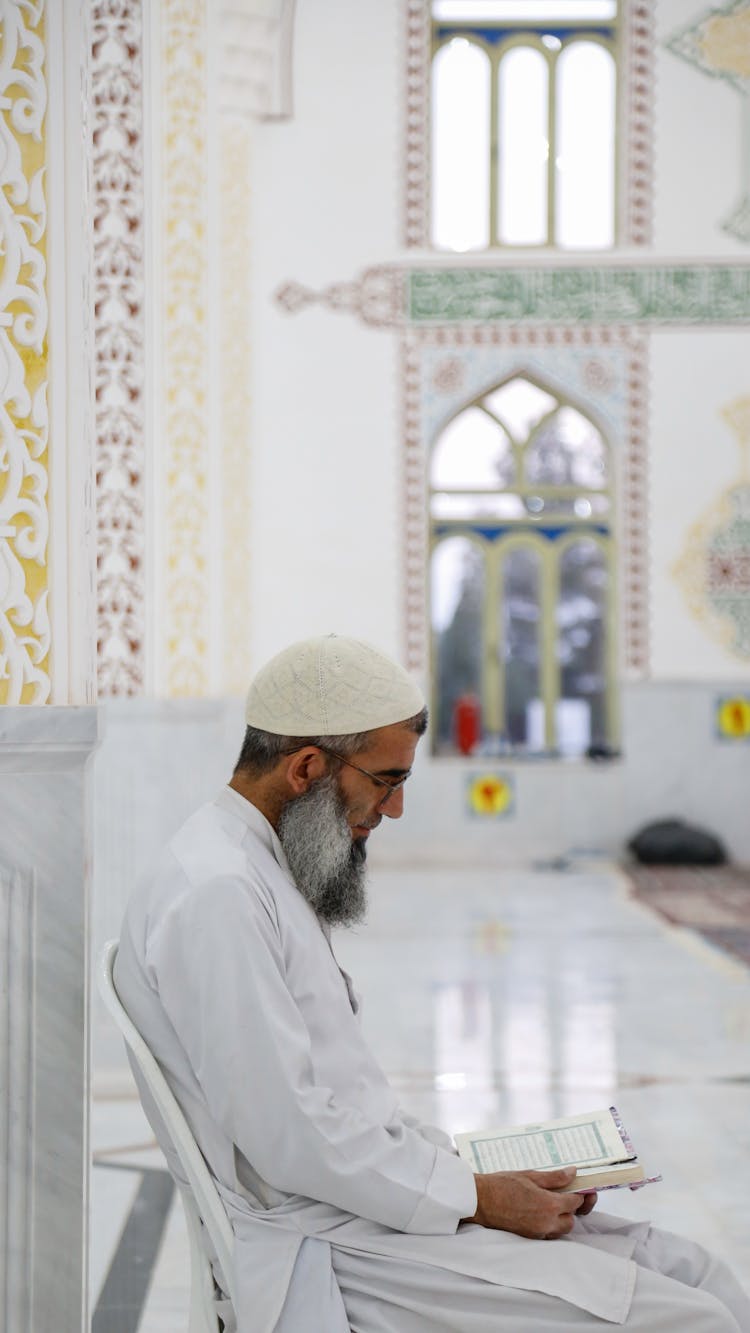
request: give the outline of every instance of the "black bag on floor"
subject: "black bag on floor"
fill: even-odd
[[[667,819],[647,824],[630,839],[627,845],[629,850],[637,860],[643,864],[691,865],[717,865],[726,863],[728,858],[722,843],[713,834],[690,825],[678,819]]]

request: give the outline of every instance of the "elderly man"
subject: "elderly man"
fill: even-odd
[[[403,669],[362,642],[332,635],[292,645],[263,668],[248,691],[245,741],[229,787],[185,823],[129,906],[114,977],[122,1000],[159,1061],[190,1123],[227,1207],[235,1237],[238,1333],[497,1333],[549,1333],[617,1326],[652,1333],[736,1333],[750,1330],[750,1303],[730,1273],[698,1246],[649,1227],[589,1212],[591,1200],[565,1190],[573,1175],[567,1171],[502,1173],[475,1177],[447,1136],[404,1113],[361,1034],[356,992],[332,953],[331,928],[362,919],[367,841],[384,816],[398,818],[426,712],[421,694]]]

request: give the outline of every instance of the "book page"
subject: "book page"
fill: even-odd
[[[460,1152],[479,1173],[508,1170],[549,1169],[570,1165],[587,1166],[601,1166],[630,1159],[636,1155],[625,1147],[610,1109],[557,1121],[455,1136]]]

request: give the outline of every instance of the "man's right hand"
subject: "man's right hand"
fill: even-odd
[[[475,1176],[477,1192],[477,1209],[473,1217],[463,1219],[486,1227],[504,1230],[535,1239],[556,1239],[572,1231],[575,1213],[585,1204],[585,1195],[563,1191],[573,1180],[576,1173],[574,1167],[544,1171],[499,1172]]]

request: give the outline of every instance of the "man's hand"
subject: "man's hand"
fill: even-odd
[[[564,1191],[577,1174],[574,1168],[542,1171],[497,1172],[475,1176],[477,1191],[477,1210],[473,1217],[463,1220],[537,1239],[556,1239],[571,1232],[576,1212],[588,1213],[594,1205],[597,1196]]]

